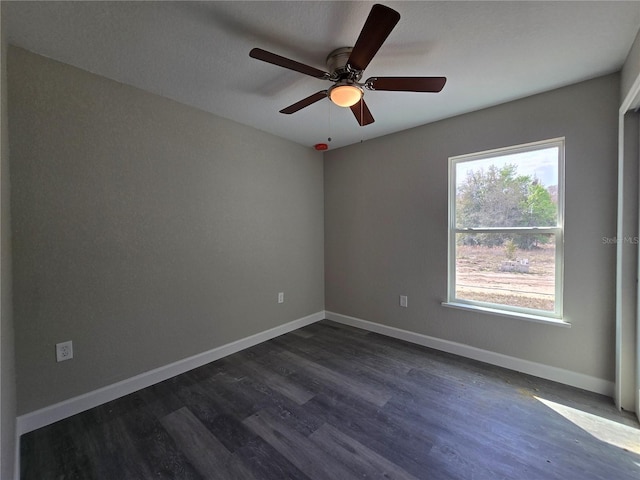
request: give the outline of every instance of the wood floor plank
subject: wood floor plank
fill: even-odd
[[[367,336],[370,332],[366,330],[326,319],[325,319],[308,326],[307,328],[312,328],[316,329],[324,334],[332,333],[336,333],[340,335],[347,335],[352,338],[356,336]]]
[[[304,473],[257,434],[251,441],[239,449],[235,454],[247,467],[251,469],[255,478],[261,480],[312,480]]]
[[[300,328],[302,329],[295,330],[289,333],[293,334],[292,335],[307,339],[313,336],[314,334],[313,332],[305,328]]]
[[[182,408],[166,416],[161,420],[162,424],[175,441],[179,449],[204,478],[211,480],[253,480],[253,476],[224,446],[186,407]]]
[[[194,413],[197,417],[218,439],[230,452],[234,452],[248,443],[256,436],[240,422],[235,416],[228,414],[221,414],[212,419],[207,418],[203,419],[195,412]]]
[[[21,438],[21,480],[57,480],[61,478],[79,479],[84,478],[91,480],[96,479],[95,468],[91,463],[89,454],[79,439],[73,435],[77,432],[67,423],[63,424],[58,423],[45,427]],[[49,448],[41,448],[45,444]]]
[[[358,404],[353,402],[351,398],[339,394],[329,395],[322,394],[315,397],[305,405],[310,414],[323,418],[327,422],[345,433],[359,442],[418,478],[430,478],[435,474],[430,469],[428,458],[433,442],[429,436],[430,432],[426,432],[418,426],[403,421],[399,422],[374,408],[368,407],[365,402]],[[457,477],[449,476],[445,472],[437,478],[453,480]],[[427,473],[430,477],[425,477]]]
[[[361,477],[353,473],[340,463],[326,456],[307,438],[286,426],[275,417],[263,410],[245,419],[244,423],[298,468],[314,480],[339,479],[344,480],[357,479]]]
[[[234,375],[240,373],[238,380],[223,379],[217,376],[215,383],[208,385],[209,391],[212,385],[215,385],[215,392],[210,393],[218,398],[223,397],[227,401],[238,398],[242,400],[237,405],[227,408],[235,413],[236,418],[243,419],[259,410],[269,406],[282,407],[286,408],[293,404],[298,404],[282,394],[277,390],[273,389],[260,377],[246,376],[242,376],[243,367],[241,365],[233,369]]]
[[[417,480],[416,478],[395,464],[363,445],[329,424],[325,424],[311,434],[309,438],[328,454],[328,458],[336,458],[344,464],[352,467],[355,474],[365,478],[385,480],[397,479],[402,480]]]
[[[308,360],[294,353],[285,351],[278,354],[297,367],[302,369],[310,375],[339,389],[344,390],[355,396],[370,402],[378,406],[384,405],[393,395],[389,392],[374,388],[370,385],[353,378],[346,377],[339,372],[334,371],[319,364]]]
[[[317,334],[312,337],[303,341],[295,337],[286,337],[279,340],[286,342],[288,346],[304,352],[317,360],[340,359],[350,363],[367,366],[376,370],[388,372],[394,375],[402,375],[407,373],[412,367],[386,354],[379,346],[372,343],[357,343],[348,338],[336,336],[329,337],[321,334]]]
[[[89,429],[82,431],[81,426],[76,427],[74,437],[77,442],[81,442],[78,448],[86,453],[87,457],[91,459],[90,464],[96,479],[108,479],[116,477],[129,478],[147,478],[154,475],[153,470],[147,461],[145,455],[141,452],[139,441],[131,432],[124,418],[116,417],[107,422],[96,425],[94,429]],[[83,473],[79,478],[85,478]]]
[[[174,441],[164,429],[159,431],[154,435],[140,441],[139,444],[139,450],[144,453],[144,459],[148,464],[152,472],[151,476],[146,478],[177,479],[192,480],[203,480],[206,478],[201,475],[177,447]],[[144,478],[146,477],[127,477],[125,471],[122,476],[118,478]]]
[[[199,384],[193,384],[189,389],[179,389],[175,392],[175,396],[182,401],[182,405],[190,409],[202,423],[208,426],[220,415],[224,412],[224,408],[213,402],[211,398]],[[162,415],[158,418],[163,418],[167,415],[176,411],[177,409]]]
[[[420,409],[408,409],[403,406],[390,403],[385,406],[384,412],[392,418],[401,418],[417,425],[431,436],[433,446],[425,460],[425,464],[432,470],[439,472],[446,471],[455,478],[520,478],[520,475],[499,475],[495,467],[503,463],[514,471],[519,471],[520,461],[518,457],[510,457],[510,453],[500,449],[501,445],[495,442],[494,433],[485,431],[477,428],[477,422],[459,419],[458,412],[447,411],[443,412],[430,409],[428,415],[422,415]],[[482,459],[491,454],[491,462],[487,462]],[[529,445],[518,442],[519,447],[529,447]],[[503,462],[506,457],[512,462]],[[514,444],[517,439],[513,438]]]
[[[309,415],[309,411],[306,407],[306,405],[300,406],[296,404],[279,404],[277,405],[270,405],[263,409],[302,435],[307,437],[321,426],[324,422],[324,420],[315,415]]]
[[[300,405],[304,404],[314,396],[314,393],[297,384],[286,377],[273,372],[254,361],[250,360],[242,363],[242,368],[247,370],[256,378],[260,378],[263,383],[270,388],[276,390],[293,401]]]
[[[247,395],[238,396],[234,395],[233,391],[229,389],[225,381],[214,377],[198,384],[193,388],[201,390],[209,399],[213,406],[218,411],[233,415],[238,419],[242,419],[257,410]]]

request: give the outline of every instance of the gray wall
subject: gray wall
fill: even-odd
[[[603,244],[602,237],[616,236],[617,108],[619,104],[619,74],[601,78],[340,149],[325,154],[325,306],[327,310],[556,367],[611,381],[614,377],[615,303],[615,246]],[[447,295],[447,219],[448,157],[562,136],[566,136],[566,194],[564,310],[573,327],[569,329],[480,313],[462,311],[441,306]],[[398,307],[399,294],[409,295],[409,308]]]
[[[19,415],[323,310],[324,306],[323,265],[323,169],[321,153],[63,64],[11,47],[8,60],[12,198],[11,210],[14,230],[14,307]],[[54,344],[73,339],[75,359],[56,364]],[[277,305],[277,292],[285,291],[285,304]]]
[[[13,478],[14,461],[15,457],[16,393],[14,354],[14,333],[12,303],[11,246],[9,159],[8,126],[6,61],[7,46],[5,36],[4,23],[0,29],[2,36],[0,40],[1,51],[0,60],[1,64],[0,93],[1,104],[0,177],[0,452],[0,478],[5,479]],[[3,22],[5,17],[0,13]],[[4,8],[3,2],[0,9]]]

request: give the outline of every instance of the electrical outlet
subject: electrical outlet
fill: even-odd
[[[72,341],[68,341],[56,344],[56,356],[57,362],[73,359],[73,348]]]
[[[408,297],[404,295],[400,295],[400,306],[405,308],[408,307]]]
[[[278,303],[284,303],[284,292],[279,292],[278,295]]]

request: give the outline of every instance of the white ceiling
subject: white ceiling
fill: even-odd
[[[3,2],[3,15],[10,43],[81,68],[308,146],[331,139],[332,149],[617,71],[621,68],[640,26],[640,1],[567,2],[549,1],[536,2],[502,1],[383,2],[401,14],[400,21],[365,72],[363,76],[445,76],[449,79],[442,93],[366,92],[365,97],[376,122],[360,128],[351,112],[323,100],[289,116],[277,111],[331,85],[327,82],[249,58],[250,49],[257,46],[326,71],[325,58],[335,48],[353,45],[374,2],[234,2]]]

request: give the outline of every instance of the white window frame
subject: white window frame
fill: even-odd
[[[564,202],[565,188],[564,184],[565,152],[565,137],[561,137],[514,146],[511,146],[474,153],[449,157],[449,217],[448,240],[448,300],[442,304],[451,307],[478,311],[546,323],[551,323],[566,326],[570,325],[563,317],[564,212]],[[494,228],[467,228],[461,229],[456,227],[456,165],[462,162],[476,161],[489,158],[538,150],[558,146],[558,187],[557,210],[557,225],[542,228],[532,227]],[[472,231],[478,233],[522,233],[551,234],[555,235],[555,288],[554,311],[548,311],[465,299],[456,297],[456,234]]]

